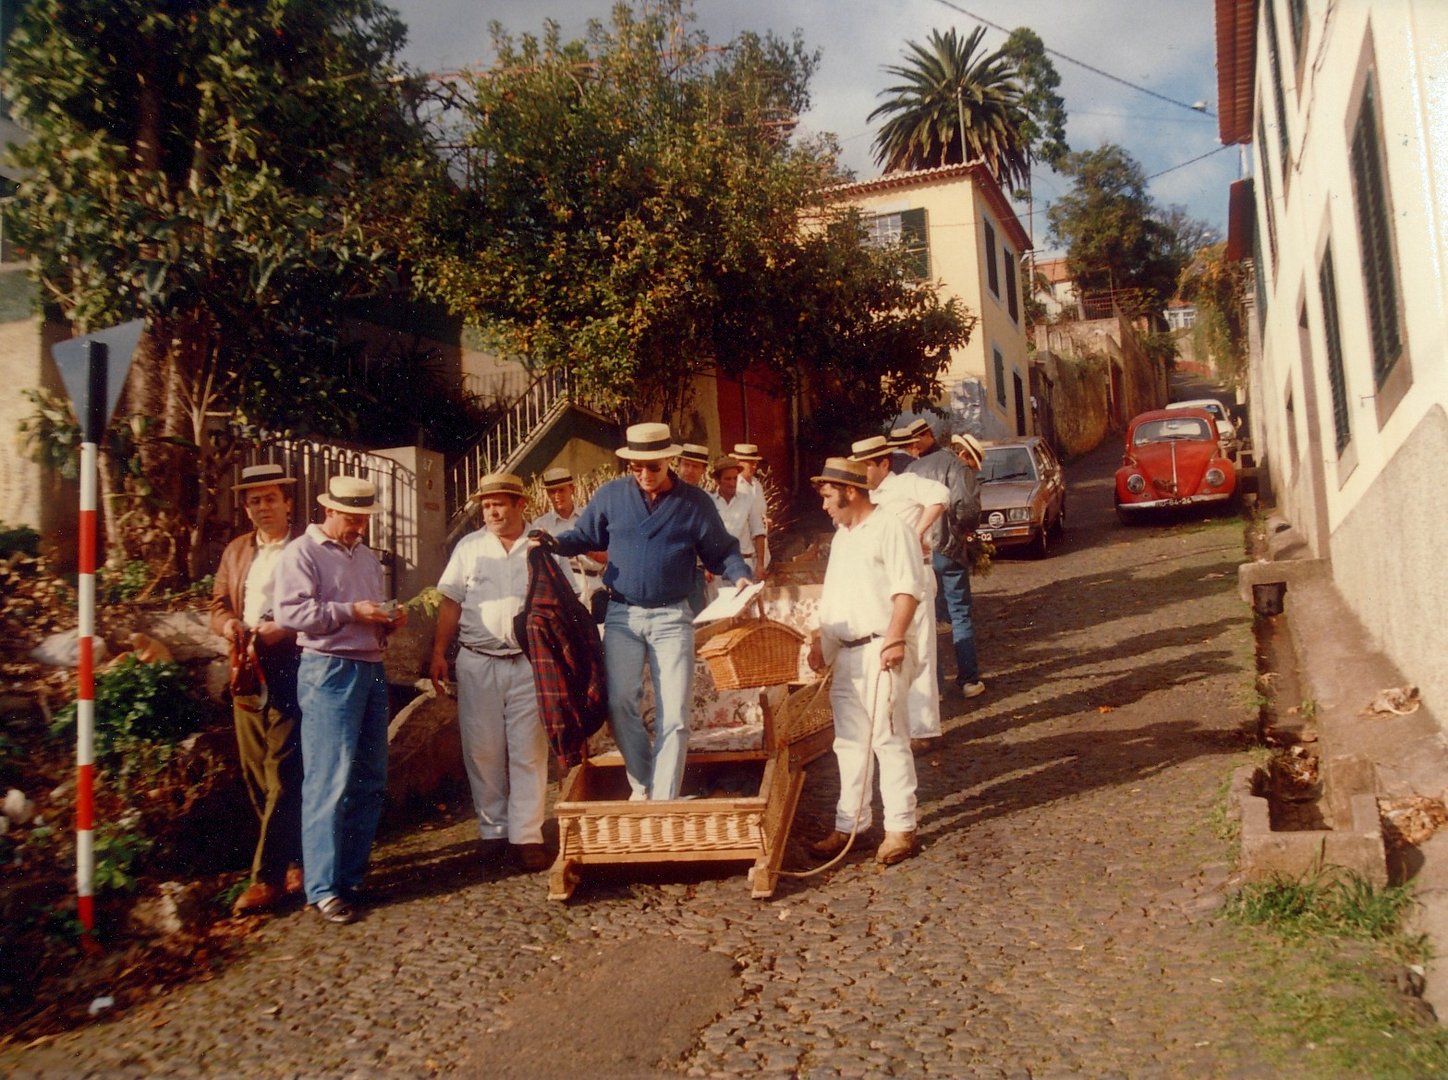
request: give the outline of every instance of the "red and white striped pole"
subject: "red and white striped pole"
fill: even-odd
[[[80,467],[78,609],[77,783],[76,788],[77,912],[81,924],[88,933],[94,929],[94,821],[95,624],[97,541],[98,444],[105,427],[107,408],[107,345],[93,340],[87,344],[87,393]]]

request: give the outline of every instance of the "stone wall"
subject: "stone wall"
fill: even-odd
[[[1067,459],[1086,454],[1101,444],[1111,432],[1107,366],[1109,362],[1104,356],[1062,357],[1050,352],[1037,352],[1034,360],[1043,366],[1052,385],[1051,402],[1056,450]]]

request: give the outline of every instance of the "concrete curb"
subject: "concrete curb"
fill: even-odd
[[[1367,858],[1366,847],[1376,842],[1379,869],[1369,877],[1378,884],[1386,880],[1386,865],[1376,799],[1418,795],[1442,797],[1448,787],[1448,740],[1426,705],[1409,715],[1377,715],[1367,710],[1379,690],[1406,685],[1409,681],[1377,647],[1338,593],[1327,560],[1280,558],[1302,550],[1289,530],[1279,530],[1268,542],[1278,561],[1248,563],[1239,567],[1239,593],[1250,604],[1253,584],[1287,582],[1284,617],[1295,653],[1301,686],[1312,703],[1322,749],[1321,764],[1329,822],[1348,834],[1346,851],[1333,844],[1326,860],[1366,872],[1348,858]],[[1424,998],[1440,1016],[1448,1015],[1448,833],[1440,833],[1394,861],[1396,875],[1413,884],[1417,908],[1408,931],[1427,935],[1436,959],[1426,967]],[[1270,860],[1293,843],[1260,835],[1267,806],[1255,807],[1248,768],[1242,808],[1244,865],[1249,863],[1249,828],[1253,857]]]

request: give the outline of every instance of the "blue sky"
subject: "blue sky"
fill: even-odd
[[[871,148],[875,129],[865,121],[890,80],[883,67],[901,61],[907,41],[923,41],[932,29],[972,31],[982,19],[1006,29],[1031,26],[1047,46],[1128,82],[1183,103],[1205,102],[1212,114],[1216,111],[1213,5],[1202,0],[1155,0],[1151,5],[1109,0],[696,0],[697,25],[718,45],[747,30],[787,36],[799,29],[807,46],[822,53],[812,86],[813,106],[802,118],[802,131],[835,133],[847,164],[862,178],[878,175]],[[1116,141],[1154,175],[1149,188],[1158,203],[1183,205],[1195,216],[1224,231],[1228,185],[1238,174],[1236,149],[1219,147],[1215,118],[1158,99],[1055,56],[1068,115],[1067,139],[1075,150]],[[490,59],[489,21],[496,20],[513,33],[540,32],[545,18],[557,20],[566,38],[581,36],[589,19],[607,19],[614,0],[388,0],[410,27],[406,61],[429,72],[487,66]],[[1036,217],[1033,230],[1038,250],[1049,251],[1042,205],[1067,190],[1070,183],[1046,170],[1035,175]],[[988,28],[984,44],[993,49],[1004,43],[1005,33]]]

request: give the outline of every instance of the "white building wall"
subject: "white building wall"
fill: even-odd
[[[1264,322],[1257,408],[1278,506],[1322,555],[1330,555],[1339,591],[1379,644],[1419,684],[1439,715],[1448,715],[1448,577],[1437,549],[1448,534],[1448,502],[1440,495],[1448,450],[1448,357],[1444,227],[1448,193],[1448,82],[1443,75],[1448,52],[1448,5],[1435,0],[1395,0],[1391,5],[1360,0],[1308,0],[1308,41],[1299,75],[1294,68],[1286,0],[1262,0],[1275,3],[1282,58],[1281,70],[1292,160],[1283,177],[1264,17],[1259,14],[1256,104],[1266,119],[1265,149],[1259,131],[1252,148],[1262,252],[1269,302]],[[1367,301],[1350,158],[1354,124],[1369,62],[1374,72],[1395,248],[1401,331],[1411,380],[1397,401],[1375,388]],[[1335,444],[1319,265],[1331,245],[1351,438],[1340,454]],[[1270,169],[1279,257],[1272,266],[1262,173]],[[1307,330],[1299,331],[1299,314],[1305,307]]]

